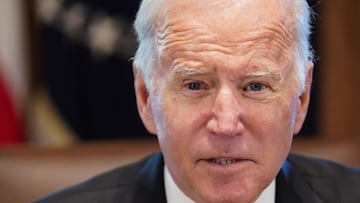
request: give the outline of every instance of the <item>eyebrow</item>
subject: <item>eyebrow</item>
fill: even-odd
[[[195,68],[181,65],[179,66],[175,66],[172,73],[179,74],[183,77],[189,77],[191,76],[204,74],[208,72],[206,69],[200,68]],[[276,71],[268,70],[255,70],[257,71],[252,71],[245,74],[246,77],[251,77],[249,78],[256,77],[269,77],[276,81],[281,80],[280,72]]]
[[[174,73],[179,74],[184,77],[188,77],[190,76],[202,74],[206,73],[206,71],[204,69],[200,68],[194,68],[183,66],[175,66],[173,70]]]
[[[280,80],[281,76],[280,78],[280,73],[278,71],[264,70],[260,70],[258,71],[249,72],[245,75],[248,77],[270,77],[274,79],[275,80]]]

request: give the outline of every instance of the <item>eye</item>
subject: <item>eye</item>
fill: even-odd
[[[251,83],[247,86],[243,89],[245,90],[248,91],[260,91],[265,89],[266,88],[267,88],[265,84],[260,83],[256,82],[252,82],[254,83]]]
[[[202,84],[198,82],[193,82],[186,84],[186,87],[191,90],[200,90],[204,88]]]

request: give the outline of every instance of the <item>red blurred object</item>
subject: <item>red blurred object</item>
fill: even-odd
[[[10,95],[8,90],[7,85],[4,80],[3,75],[0,75],[0,145],[5,144],[18,143],[23,141],[23,139],[22,126],[19,118],[19,114],[17,114],[13,101]]]

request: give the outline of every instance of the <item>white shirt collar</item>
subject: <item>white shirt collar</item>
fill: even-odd
[[[166,195],[167,203],[195,203],[191,199],[182,192],[175,183],[166,166],[164,168],[164,173],[165,191]],[[275,203],[275,180],[273,180],[269,186],[261,193],[259,197],[255,202],[256,203]]]
[[[266,189],[263,191],[255,202],[256,203],[275,203],[275,191],[276,187],[275,186],[276,183],[275,178]]]

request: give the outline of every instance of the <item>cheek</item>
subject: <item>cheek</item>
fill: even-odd
[[[208,111],[194,105],[184,104],[175,99],[165,99],[162,108],[157,108],[159,112],[157,112],[157,127],[159,144],[165,155],[170,167],[174,165],[178,168],[186,168],[191,167],[192,160],[194,156],[194,152],[198,151],[201,146],[198,141],[204,139],[204,138],[200,132],[203,130],[206,122],[206,113],[201,111]]]
[[[193,154],[191,153],[197,150],[193,143],[195,143],[196,136],[195,123],[197,113],[194,113],[194,111],[190,111],[186,108],[182,107],[179,103],[169,102],[165,102],[163,108],[158,108],[159,112],[155,115],[158,116],[157,121],[158,140],[165,159],[166,164],[177,180],[181,180],[188,175],[185,174],[192,174],[192,167]],[[177,181],[181,183],[183,181]]]
[[[293,108],[289,103],[281,102],[275,102],[272,104],[268,104],[261,106],[256,107],[258,108],[249,109],[249,114],[248,118],[251,118],[246,122],[247,127],[254,139],[256,139],[256,142],[261,144],[264,149],[264,154],[272,154],[272,157],[276,157],[271,153],[278,153],[283,155],[289,151],[292,139],[294,124],[294,112]]]
[[[205,112],[209,111],[210,107],[208,108],[204,108],[204,101],[200,104],[195,104],[184,101],[177,95],[164,99],[164,107],[163,112],[167,114],[163,115],[166,126],[169,131],[168,133],[179,135],[184,135],[179,140],[186,139],[184,134],[192,134],[201,128],[201,126],[205,121]]]
[[[257,115],[261,115],[263,116],[258,116],[260,120],[262,118],[264,123],[269,123],[273,129],[278,129],[289,130],[290,135],[293,129],[296,113],[296,102],[294,102],[294,99],[287,97],[283,96],[279,96],[278,98],[264,105],[265,106],[261,109],[260,109]]]
[[[173,148],[178,149],[176,151],[183,151],[185,150],[180,148],[188,145],[185,144],[192,138],[187,135],[191,135],[191,129],[194,125],[193,121],[196,114],[188,110],[188,108],[183,108],[180,103],[176,103],[176,99],[170,99],[166,97],[162,97],[165,98],[160,102],[156,102],[156,105],[154,105],[153,112],[154,118],[156,122],[157,135],[160,143],[164,150]]]

